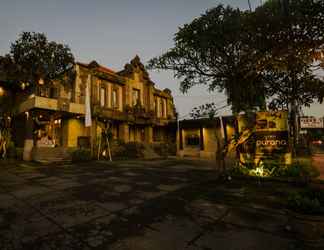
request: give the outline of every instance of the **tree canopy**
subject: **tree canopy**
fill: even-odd
[[[324,49],[324,1],[304,0],[286,1],[288,5],[284,5],[278,0],[272,0],[266,2],[254,11],[243,11],[227,6],[219,5],[194,20],[190,23],[180,27],[174,38],[174,46],[165,53],[150,60],[147,68],[172,70],[175,77],[181,80],[180,89],[184,92],[188,91],[192,86],[199,84],[207,85],[209,90],[216,90],[225,93],[234,113],[266,108],[264,101],[268,101],[270,108],[288,108],[289,104],[309,105],[316,99],[321,102],[324,96],[324,87],[323,80],[318,77],[315,70],[323,66],[322,59],[316,55]]]
[[[69,84],[74,77],[74,72],[73,68],[74,64],[74,57],[69,47],[65,45],[48,40],[45,34],[32,32],[22,32],[17,40],[11,44],[10,53],[4,56],[0,56],[0,79],[7,82],[10,82],[12,88],[16,84],[27,83],[31,86],[38,83],[41,78],[45,84],[50,84],[59,79],[64,84]]]

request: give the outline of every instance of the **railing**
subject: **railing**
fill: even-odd
[[[35,93],[36,96],[44,97],[49,98],[56,99],[60,97],[59,93],[59,89],[55,87],[41,86],[36,86]]]

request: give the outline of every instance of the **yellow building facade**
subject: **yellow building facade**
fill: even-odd
[[[16,141],[17,146],[24,147],[24,160],[32,160],[33,153],[41,148],[59,148],[71,149],[81,147],[88,147],[93,149],[97,143],[98,137],[104,127],[110,126],[114,139],[126,142],[137,142],[146,143],[163,142],[169,123],[174,122],[176,118],[173,98],[169,89],[159,90],[150,77],[137,55],[131,62],[126,64],[123,70],[116,72],[100,65],[94,61],[88,64],[82,63],[75,63],[75,69],[76,75],[74,83],[70,86],[61,86],[59,82],[51,86],[40,85],[32,92],[21,98],[19,105],[15,133],[21,135]],[[85,127],[85,121],[86,109],[85,104],[87,84],[89,88],[90,102],[92,123],[91,127]]]
[[[218,157],[216,152],[221,152],[225,143],[229,141],[235,133],[235,128],[234,124],[235,120],[234,117],[229,116],[227,117],[217,117],[210,119],[183,120],[178,123],[177,136],[177,155],[180,157],[199,158],[209,160],[214,160]]]

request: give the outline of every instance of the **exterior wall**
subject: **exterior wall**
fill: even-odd
[[[80,119],[69,119],[63,121],[63,145],[66,147],[76,147],[78,146],[77,141],[78,143],[78,137],[81,136],[89,136],[89,131],[86,130],[88,129],[84,127],[84,121]]]
[[[194,128],[192,129],[181,129],[183,142],[183,148],[184,149],[180,150],[179,155],[183,157],[199,157],[200,155],[200,145],[193,146],[187,145],[187,140],[186,138],[191,135],[194,135],[199,137],[199,129]]]
[[[175,117],[173,99],[170,90],[160,90],[156,88],[154,83],[150,79],[143,65],[136,58],[135,62],[132,61],[123,71],[116,73],[94,63],[86,64],[77,63],[75,67],[76,73],[76,77],[73,86],[69,89],[65,88],[58,83],[54,83],[57,89],[57,93],[45,97],[38,95],[36,91],[31,96],[27,96],[19,101],[19,114],[30,112],[33,116],[38,112],[44,112],[48,111],[51,118],[55,112],[55,119],[60,119],[62,122],[62,134],[60,138],[63,147],[78,147],[78,136],[90,136],[92,149],[96,146],[97,136],[101,134],[101,129],[97,124],[97,120],[105,122],[109,120],[115,124],[113,130],[114,138],[122,140],[126,142],[132,141],[149,143],[153,143],[153,127],[158,127],[162,130],[168,126],[169,122],[174,121]],[[90,78],[90,86],[91,104],[93,120],[93,125],[91,129],[84,127],[85,103],[86,87]],[[141,105],[144,110],[139,112],[139,114],[134,114],[136,110],[131,114],[127,108],[133,108],[133,90],[136,89],[140,91],[140,98]],[[100,101],[100,91],[101,87],[105,87],[105,105],[101,108]],[[113,91],[117,89],[117,107],[113,107]],[[158,103],[157,112],[154,111],[155,98],[158,98]],[[164,104],[160,106],[161,101]],[[98,113],[94,112],[99,109]]]
[[[219,129],[216,130],[215,128],[203,128],[204,142],[204,150],[201,150],[200,152],[200,156],[201,158],[210,159],[214,159],[216,158],[217,142],[221,137],[221,134]]]
[[[211,160],[216,160],[216,152],[218,151],[218,147],[223,147],[225,140],[225,134],[228,140],[230,140],[236,132],[235,129],[234,124],[229,123],[225,123],[226,134],[223,132],[219,123],[207,121],[201,120],[189,120],[189,121],[180,122],[181,137],[179,132],[177,132],[177,155],[181,157],[193,157]],[[187,136],[194,135],[199,138],[199,144],[193,146],[187,145]],[[235,157],[235,152],[231,152],[226,156],[230,158]],[[179,141],[182,136],[182,143]]]

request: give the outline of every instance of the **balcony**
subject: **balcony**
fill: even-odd
[[[127,113],[120,111],[116,109],[106,108],[102,107],[99,105],[95,105],[93,108],[93,115],[99,118],[104,119],[110,119],[124,121],[128,120],[128,118]]]
[[[73,103],[68,100],[69,99],[63,98],[57,98],[57,99],[39,96],[31,95],[28,99],[21,103],[19,106],[18,112],[20,113],[28,111],[34,109],[42,109],[56,111],[68,112],[78,114],[80,115],[85,114],[85,105],[83,104]]]

